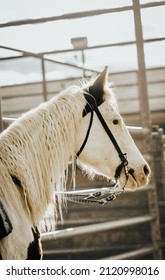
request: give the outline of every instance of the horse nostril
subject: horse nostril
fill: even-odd
[[[143,171],[146,176],[149,175],[150,171],[150,170],[147,164],[145,164],[143,168]]]
[[[132,168],[130,168],[128,172],[130,173],[128,174],[132,174],[136,171]]]
[[[131,167],[128,171],[128,172],[132,177],[136,182],[136,179],[135,174],[134,176],[135,170],[132,168]]]

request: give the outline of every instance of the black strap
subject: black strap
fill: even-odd
[[[78,157],[80,155],[86,144],[87,143],[91,128],[93,120],[93,111],[92,109],[91,114],[90,121],[86,136],[82,145],[76,155]]]
[[[111,131],[107,125],[105,121],[98,108],[99,107],[94,107],[94,109],[102,125],[110,139],[118,153],[120,160],[121,158],[121,163],[116,169],[115,176],[114,176],[116,180],[119,178],[122,170],[124,168],[126,179],[127,181],[128,177],[128,173],[126,167],[128,164],[127,158],[127,154],[122,152],[116,140]]]
[[[126,156],[126,153],[122,153],[122,152],[116,140],[111,131],[107,125],[105,121],[98,108],[99,107],[95,107],[94,109],[102,125],[106,132],[113,144],[117,151],[120,158],[124,165],[127,165],[128,163]]]

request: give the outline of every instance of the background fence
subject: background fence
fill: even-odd
[[[115,8],[100,9],[29,20],[19,20],[0,24],[0,28],[8,33],[9,28],[18,28],[24,26],[33,27],[38,24],[62,21],[80,19],[87,19],[107,14],[117,16],[131,10],[134,21],[135,40],[131,40],[90,46],[86,45],[79,45],[69,48],[35,53],[11,46],[1,45],[0,50],[13,52],[12,56],[0,57],[0,66],[3,70],[7,65],[9,69],[14,61],[19,62],[23,70],[31,57],[36,61],[41,73],[42,81],[16,85],[5,86],[5,83],[0,89],[2,102],[0,127],[2,131],[9,123],[8,117],[17,117],[22,113],[49,99],[71,84],[75,84],[75,76],[66,79],[47,80],[47,69],[50,64],[63,69],[67,68],[74,72],[77,80],[78,76],[90,77],[95,69],[86,66],[86,61],[92,51],[101,50],[107,54],[107,48],[110,56],[114,48],[119,48],[119,53],[126,47],[135,46],[137,57],[137,68],[129,71],[114,71],[110,75],[110,80],[115,83],[117,97],[120,111],[125,120],[127,125],[139,126],[142,128],[129,128],[138,146],[152,167],[152,178],[149,186],[133,193],[127,193],[117,198],[117,200],[103,207],[90,205],[69,204],[68,211],[65,216],[65,222],[63,226],[58,224],[57,232],[42,236],[45,254],[45,258],[64,258],[69,259],[82,258],[117,258],[121,259],[134,258],[162,259],[164,252],[164,233],[165,223],[164,219],[165,207],[164,138],[163,131],[160,127],[165,127],[165,70],[164,66],[158,67],[146,67],[145,49],[152,43],[156,44],[160,42],[164,43],[165,36],[160,36],[149,38],[144,38],[144,30],[142,24],[142,13],[147,9],[156,9],[161,6],[164,10],[165,1],[139,1],[133,0],[129,5]],[[78,188],[102,187],[106,182],[95,181],[91,183],[81,175],[78,169]],[[82,63],[64,62],[57,57],[63,55],[81,57]],[[127,60],[131,60],[128,53]]]

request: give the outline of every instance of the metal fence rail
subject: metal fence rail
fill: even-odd
[[[134,259],[138,257],[144,256],[149,254],[154,253],[154,246],[147,246],[149,247],[145,247],[141,249],[140,249],[125,253],[112,256],[111,257],[103,258],[103,260],[119,260]]]
[[[120,228],[126,227],[149,222],[154,221],[154,217],[153,217],[149,215],[145,215],[147,216],[142,216],[134,218],[125,219],[117,221],[100,223],[96,224],[89,225],[72,228],[68,228],[63,230],[50,232],[41,234],[41,237],[42,241],[47,240],[51,240],[55,239],[56,240],[62,238],[66,238],[75,236],[80,235],[86,234],[94,232],[100,232],[110,230],[114,230]]]

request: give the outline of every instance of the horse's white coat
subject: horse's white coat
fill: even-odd
[[[73,173],[74,178],[74,157],[84,140],[88,128],[90,113],[82,119],[82,112],[86,103],[81,87],[73,86],[63,92],[56,97],[25,114],[15,122],[0,135],[0,175],[1,179],[0,192],[0,198],[10,218],[14,228],[12,233],[0,241],[0,251],[4,259],[26,259],[28,245],[33,239],[31,227],[38,224],[44,216],[44,214],[50,203],[54,200],[55,209],[55,213],[62,217],[62,208],[65,203],[64,196],[59,192],[65,190],[67,178],[68,163],[72,161]],[[127,187],[134,188],[146,184],[149,176],[144,176],[143,167],[146,163],[142,156],[136,147],[124,124],[122,119],[118,112],[113,94],[109,89],[105,87],[106,100],[99,108],[104,118],[111,129],[122,151],[128,153],[128,160],[131,168],[134,168],[137,182],[130,176]],[[88,141],[84,149],[79,158],[80,162],[91,168],[96,172],[109,178],[113,178],[116,168],[120,162],[118,155],[111,142],[102,127],[96,115],[94,113],[94,120]],[[10,175],[18,177],[21,183],[21,187],[16,186],[12,180]],[[119,125],[113,125],[113,119],[119,119]],[[123,184],[125,179],[124,174],[121,175],[121,184]],[[53,195],[56,190],[57,196]]]
[[[146,164],[146,163],[142,155],[139,151],[134,142],[128,130],[125,125],[123,120],[119,113],[117,108],[109,103],[105,101],[99,108],[106,122],[109,126],[123,153],[127,153],[128,163],[129,161],[128,169],[134,169],[135,171],[134,175],[136,179],[136,182],[130,175],[126,187],[131,189],[135,189],[148,183],[149,176],[145,176],[143,168]],[[85,165],[90,167],[94,172],[113,179],[115,174],[116,168],[121,162],[117,152],[109,138],[106,134],[102,125],[96,116],[95,116],[88,141],[86,145],[84,150],[80,156],[80,160]],[[81,132],[77,134],[79,137],[79,142],[82,142],[85,136],[86,127],[86,123],[81,119],[82,124],[82,128],[80,125]],[[123,170],[120,179],[121,186],[125,185],[125,175]],[[113,120],[117,120],[120,122],[117,125],[113,124]],[[90,113],[86,116],[89,124]]]

